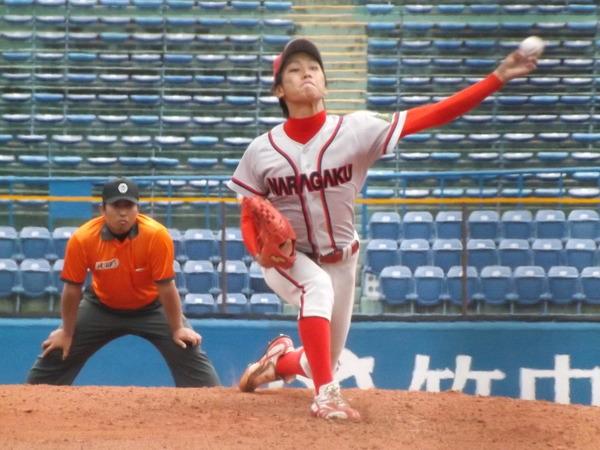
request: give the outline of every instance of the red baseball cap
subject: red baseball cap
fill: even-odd
[[[307,54],[314,58],[318,62],[323,70],[323,62],[319,51],[314,43],[307,39],[302,38],[298,38],[292,40],[286,44],[281,54],[277,56],[273,63],[273,77],[275,82],[280,71],[285,65],[287,58],[293,54],[302,52]]]

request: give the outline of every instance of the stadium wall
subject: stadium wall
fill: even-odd
[[[567,404],[600,405],[600,349],[597,344],[600,336],[600,322],[518,322],[514,321],[480,322],[458,321],[454,322],[366,321],[353,323],[349,339],[336,375],[345,387],[392,389],[436,392],[453,389],[467,394],[544,400]],[[204,349],[212,359],[224,386],[234,386],[246,365],[260,356],[267,341],[279,333],[289,334],[298,342],[295,321],[270,320],[194,319],[191,324],[204,336]],[[157,350],[141,338],[126,336],[112,342],[93,356],[77,378],[76,385],[173,386],[171,377]],[[0,319],[0,338],[4,344],[0,349],[0,384],[21,384],[38,353],[42,342],[59,323],[58,319]],[[309,380],[298,380],[292,386],[308,385]]]

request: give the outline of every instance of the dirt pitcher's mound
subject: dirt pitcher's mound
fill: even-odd
[[[309,412],[312,395],[309,389],[286,388],[270,390],[264,389],[252,394],[241,393],[235,388],[190,389],[127,387],[64,387],[0,385],[0,448],[5,449],[256,449],[292,449],[323,448],[364,449],[588,449],[600,447],[600,408],[578,405],[563,405],[539,401],[525,401],[496,397],[476,397],[455,392],[435,393],[348,389],[343,392],[362,416],[361,422],[326,421],[312,417]]]

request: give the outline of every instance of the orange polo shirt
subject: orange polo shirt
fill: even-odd
[[[167,229],[155,220],[139,213],[136,224],[122,242],[109,232],[103,217],[94,218],[78,228],[67,243],[61,279],[66,282],[78,284],[84,282],[89,268],[92,274],[92,287],[101,302],[112,308],[127,310],[139,309],[153,302],[159,296],[155,282],[171,280],[176,276],[173,268],[174,254],[173,242]]]

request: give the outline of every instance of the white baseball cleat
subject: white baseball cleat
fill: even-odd
[[[290,337],[282,334],[269,343],[265,352],[259,360],[249,365],[244,372],[240,380],[239,385],[240,390],[244,392],[252,392],[258,387],[263,384],[275,381],[281,379],[285,382],[291,382],[296,377],[280,377],[276,372],[276,365],[279,358],[284,354],[293,350],[293,343]]]
[[[311,412],[313,416],[325,419],[333,419],[352,420],[356,421],[360,420],[360,414],[349,406],[348,402],[342,397],[339,384],[335,382],[321,386],[319,390],[319,394],[315,396],[314,401],[311,406]]]

